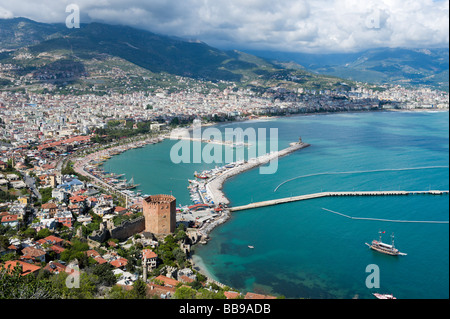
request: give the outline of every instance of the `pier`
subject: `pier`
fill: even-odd
[[[228,170],[222,174],[214,177],[209,180],[206,185],[206,189],[208,193],[214,201],[214,203],[222,203],[227,205],[231,203],[229,201],[226,197],[222,190],[224,183],[229,179],[233,177],[242,173],[266,164],[274,160],[277,160],[292,153],[297,151],[312,146],[307,143],[303,143],[300,138],[300,141],[295,143],[291,143],[289,147],[279,151],[263,155],[256,158],[251,159],[243,164]]]
[[[185,136],[175,136],[177,137],[169,136],[165,136],[173,140],[180,140],[196,142],[211,144],[221,145],[233,147],[249,147],[252,145],[249,143],[239,142],[216,140],[200,138],[189,137]]]
[[[448,195],[450,191],[446,190],[431,190],[427,191],[373,191],[351,192],[324,192],[312,194],[298,196],[253,203],[247,205],[229,208],[230,211],[233,212],[241,211],[277,205],[301,201],[327,197],[339,197],[370,196],[398,196],[421,195]]]

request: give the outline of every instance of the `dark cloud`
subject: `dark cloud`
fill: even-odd
[[[212,45],[293,51],[337,52],[361,50],[374,47],[425,47],[448,46],[449,40],[448,20],[449,16],[449,0],[436,1],[428,0],[281,0],[135,0],[128,1],[108,0],[78,0],[74,1],[44,0],[24,0],[18,1],[0,0],[0,17],[9,18],[15,16],[22,16],[42,22],[64,22],[66,16],[65,9],[68,4],[73,3],[79,6],[83,23],[95,21],[128,25],[145,29],[158,33],[199,39]]]

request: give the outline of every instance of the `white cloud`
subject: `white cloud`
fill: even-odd
[[[0,19],[8,19],[13,18],[13,14],[9,11],[0,6]]]
[[[68,3],[76,3],[80,8],[82,22],[98,21],[110,23],[124,24],[147,29],[156,33],[197,38],[212,45],[227,46],[231,48],[248,48],[296,51],[332,52],[361,50],[374,47],[423,47],[448,46],[449,40],[448,20],[449,16],[449,0],[322,0],[164,0],[132,0],[128,1],[110,0],[67,0],[63,1],[51,0],[23,0],[19,2],[7,0],[0,0],[0,17],[21,16],[44,22],[64,22],[66,17],[65,8]]]

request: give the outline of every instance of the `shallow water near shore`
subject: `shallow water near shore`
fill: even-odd
[[[348,219],[328,212],[324,208],[355,217],[378,218],[423,221],[449,221],[448,196],[419,195],[415,196],[325,198],[233,213],[230,220],[213,231],[208,245],[195,248],[196,258],[214,278],[222,283],[241,290],[298,298],[371,298],[373,292],[392,293],[399,298],[448,298],[449,284],[449,247],[448,224],[391,223]],[[277,174],[263,176],[255,169],[234,177],[225,183],[224,191],[234,207],[254,202],[326,191],[369,191],[449,189],[448,113],[412,112],[378,112],[374,113],[353,113],[279,118],[268,121],[233,123],[225,127],[278,128],[279,150],[302,137],[311,147],[299,151],[279,160]],[[189,204],[188,182],[194,171],[212,168],[217,164],[172,164],[168,155],[175,141],[166,141],[160,144],[133,150],[112,158],[104,166],[108,170],[133,176],[144,194],[173,193],[177,198],[177,203]],[[386,231],[384,242],[390,242],[389,234],[395,233],[396,247],[409,255],[401,257],[386,256],[369,250],[365,243],[378,238],[378,230]],[[380,269],[380,289],[367,289],[365,282],[367,277],[366,266],[376,264]]]

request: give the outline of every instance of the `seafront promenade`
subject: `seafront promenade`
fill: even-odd
[[[353,192],[324,192],[318,193],[285,198],[272,200],[253,203],[247,205],[229,208],[230,212],[234,212],[259,208],[263,207],[272,206],[294,202],[314,199],[327,197],[352,196],[397,196],[420,195],[442,195],[449,194],[448,190],[443,191],[439,190],[432,190],[428,191],[375,191]]]

